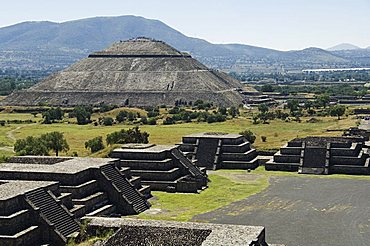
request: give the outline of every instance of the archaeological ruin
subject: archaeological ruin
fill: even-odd
[[[41,82],[26,90],[16,92],[1,101],[1,105],[24,106],[37,105],[66,106],[112,104],[122,106],[184,105],[191,105],[197,100],[212,102],[216,105],[235,106],[242,104],[245,97],[242,92],[255,90],[242,84],[225,73],[210,69],[193,58],[189,54],[181,52],[163,42],[145,38],[138,38],[119,42],[104,50],[92,54],[62,71],[51,75]]]
[[[252,148],[251,144],[241,135],[237,134],[217,133],[197,133],[183,137],[180,146],[180,150],[196,165],[200,167],[204,167],[210,170],[223,169],[255,169],[259,164],[256,150]]]
[[[0,223],[9,223],[13,221],[23,226],[8,229],[0,230],[0,245],[5,240],[12,241],[14,246],[20,240],[30,237],[34,240],[54,241],[53,245],[64,245],[71,232],[79,232],[79,226],[74,221],[84,216],[116,216],[138,214],[148,209],[150,205],[147,200],[151,195],[149,186],[141,185],[140,177],[132,176],[129,169],[125,169],[123,173],[118,170],[118,159],[100,158],[39,157],[27,156],[23,157],[13,157],[6,163],[0,165],[0,179],[12,181],[1,182]],[[46,227],[49,231],[40,230],[40,227]],[[5,187],[14,187],[6,191]],[[25,209],[30,210],[25,213]],[[29,227],[21,227],[29,225]]]
[[[296,138],[286,144],[274,155],[272,160],[268,161],[265,165],[265,169],[269,171],[291,171],[306,174],[361,174],[363,175],[370,174],[369,163],[369,157],[368,148],[363,137],[355,136],[349,137],[316,137]]]
[[[184,246],[188,245],[197,246],[233,245],[234,246],[280,246],[278,245],[267,244],[265,232],[265,228],[261,226],[227,225],[223,224],[182,222],[128,219],[108,218],[87,217],[88,221],[88,231],[100,230],[103,228],[115,229],[115,233],[107,240],[101,243],[104,246],[129,246],[146,245],[159,246],[163,245]]]
[[[58,182],[48,181],[22,181],[0,180],[0,245],[8,246],[49,244],[52,245],[65,245],[68,239],[79,233],[80,229],[80,224],[75,218],[73,214],[67,209],[68,203],[71,203],[71,194],[63,193]]]
[[[187,192],[196,193],[206,188],[208,180],[205,169],[201,169],[193,165],[193,163],[179,150],[179,146],[173,145],[134,144],[126,144],[119,148],[112,151],[111,157],[120,159],[119,166],[120,170],[124,173],[126,169],[129,169],[133,175],[141,177],[142,184],[150,186],[150,190],[173,192]]]

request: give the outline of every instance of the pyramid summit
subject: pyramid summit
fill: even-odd
[[[178,51],[164,42],[145,38],[137,38],[118,42],[102,51],[94,52],[86,58],[81,60],[62,71],[52,75],[27,90],[15,92],[2,101],[2,105],[34,105],[45,104],[55,106],[96,105],[104,103],[109,104],[139,106],[189,104],[197,100],[209,101],[219,105],[228,106],[241,104],[244,98],[242,92],[247,89],[252,90],[224,73],[210,69],[193,58],[189,54]]]

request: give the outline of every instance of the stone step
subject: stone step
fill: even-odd
[[[108,216],[113,213],[114,213],[116,209],[115,205],[109,204],[107,204],[85,215],[88,216],[101,216],[108,215]]]
[[[61,192],[66,193],[70,193],[72,194],[72,198],[80,198],[85,197],[98,191],[99,191],[99,186],[97,180],[91,180],[84,183],[74,186],[60,186]]]
[[[74,204],[79,205],[84,205],[88,207],[90,207],[97,203],[101,202],[107,199],[107,195],[103,192],[97,192],[95,193],[90,195],[86,197],[79,199],[74,199],[72,200]]]
[[[139,191],[146,199],[150,199],[148,198],[152,197],[151,192],[150,186],[148,185],[143,185],[139,190]]]
[[[46,191],[42,189],[37,190],[33,191],[26,194],[27,199],[32,203],[32,205],[40,209],[39,211],[43,214],[50,223],[54,224],[57,231],[59,231],[66,239],[71,234],[79,231],[79,225],[67,211],[63,209],[51,195]]]
[[[117,169],[111,165],[107,165],[100,168],[103,174],[105,174],[118,189],[130,204],[131,203],[134,209],[137,213],[144,211],[149,208],[149,204],[146,201],[129,181],[120,173],[118,169]]]
[[[74,205],[74,207],[72,207],[69,211],[73,214],[75,218],[79,218],[83,217],[86,213],[86,207],[83,205]]]
[[[129,178],[129,182],[134,185],[135,188],[138,189],[141,187],[141,180],[140,176],[132,176],[130,180]]]
[[[69,209],[73,207],[72,198],[72,194],[70,193],[61,193],[61,195],[56,198],[61,201],[63,205],[67,207]]]

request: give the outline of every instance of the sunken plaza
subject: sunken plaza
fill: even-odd
[[[284,245],[333,245],[333,237],[338,237],[344,245],[366,246],[370,240],[369,209],[369,180],[364,180],[370,175],[369,128],[351,128],[342,137],[320,136],[290,139],[275,153],[257,150],[243,135],[224,132],[199,132],[182,136],[181,142],[170,145],[127,143],[115,148],[107,158],[57,157],[41,156],[15,156],[0,164],[0,245],[65,245],[84,234],[94,236],[100,231],[113,231],[112,235],[96,245],[174,245],[248,245],[253,246]],[[178,51],[164,42],[145,38],[138,38],[116,43],[104,50],[95,52],[64,70],[50,76],[27,90],[15,92],[1,101],[1,105],[33,106],[47,103],[51,106],[72,107],[78,105],[91,105],[112,104],[137,107],[160,105],[190,106],[197,100],[211,101],[218,106],[237,106],[249,101],[256,105],[272,101],[223,72],[208,68],[186,53]],[[132,216],[154,212],[150,204],[155,201],[154,192],[169,193],[182,196],[198,196],[211,191],[212,182],[211,175],[217,172],[227,178],[231,169],[237,172],[236,179],[259,182],[262,172],[270,176],[263,191],[215,210],[196,215],[191,222],[182,222],[133,219]],[[231,182],[223,187],[224,194],[233,188]],[[337,179],[336,173],[353,179]]]

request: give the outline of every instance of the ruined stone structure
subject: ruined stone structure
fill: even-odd
[[[264,227],[260,226],[228,225],[223,224],[180,222],[164,221],[109,218],[104,218],[88,217],[89,221],[88,228],[89,231],[100,230],[104,228],[116,229],[115,234],[102,244],[105,246],[114,246],[123,245],[127,246],[146,245],[159,246],[163,245],[180,246],[190,245],[195,246],[208,246],[223,245],[246,246],[274,246],[266,243]]]
[[[69,237],[79,232],[80,228],[79,223],[63,204],[65,200],[66,194],[61,192],[58,182],[42,181],[18,181],[0,180],[0,245],[8,246],[23,245],[39,245],[43,244],[56,245],[65,245]]]
[[[280,149],[274,156],[272,160],[267,162],[265,165],[266,170],[271,171],[298,171],[299,173],[320,174],[330,174],[334,173],[347,174],[369,174],[369,156],[367,147],[365,145],[363,137],[307,137],[305,138],[298,138],[291,141]]]
[[[150,186],[151,190],[174,192],[197,192],[206,188],[208,180],[205,171],[198,168],[180,151],[178,146],[172,145],[135,144],[127,144],[119,148],[114,150],[111,154],[112,157],[121,159],[120,160],[119,166],[124,173],[128,168],[136,176],[140,176],[143,184]]]
[[[215,170],[218,169],[255,169],[258,165],[257,151],[252,148],[250,143],[241,135],[237,134],[217,133],[198,133],[193,135],[184,136],[180,145],[180,150],[184,152],[197,166]]]
[[[224,73],[210,69],[194,59],[188,54],[180,52],[163,42],[142,38],[138,38],[133,40],[123,41],[114,44],[105,50],[93,53],[89,57],[74,64],[68,68],[49,77],[27,90],[14,93],[1,102],[2,105],[34,105],[45,104],[59,106],[113,104],[121,106],[149,106],[165,104],[170,105],[190,105],[198,99],[211,102],[217,105],[229,106],[233,105],[237,106],[243,103],[243,91],[255,91]]]
[[[81,158],[59,157],[44,157],[26,156],[24,157],[12,157],[9,162],[0,165],[0,179],[10,181],[0,182],[0,245],[37,245],[31,243],[21,244],[26,240],[49,243],[53,245],[63,245],[71,234],[79,231],[79,226],[76,220],[84,216],[114,216],[138,214],[148,209],[150,205],[146,198],[151,197],[149,186],[142,186],[140,177],[132,176],[128,167],[122,173],[118,168],[120,160],[108,158]],[[7,228],[2,228],[3,223],[10,226]],[[2,244],[5,242],[10,244]]]

